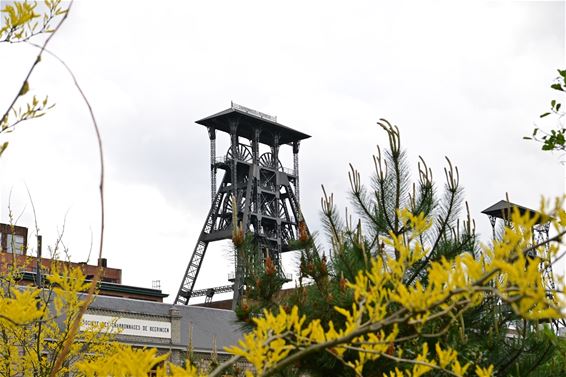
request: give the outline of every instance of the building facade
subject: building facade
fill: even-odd
[[[137,347],[155,348],[161,353],[168,353],[170,361],[181,366],[188,357],[195,363],[205,367],[216,357],[220,361],[227,359],[230,355],[225,351],[225,347],[236,345],[243,335],[243,331],[233,311],[195,306],[188,306],[104,296],[97,296],[83,317],[83,327],[91,323],[104,323],[121,331],[116,336],[117,341]],[[245,364],[241,364],[241,368],[246,368]]]
[[[47,279],[55,264],[73,268],[79,268],[88,279],[92,279],[101,267],[102,273],[99,285],[98,295],[136,299],[159,302],[169,295],[163,293],[160,289],[131,286],[122,284],[122,269],[109,267],[106,257],[99,259],[96,265],[83,262],[78,263],[64,260],[33,256],[28,255],[28,229],[24,227],[5,224],[0,224],[0,274],[4,274],[13,268],[22,273],[20,283],[24,285],[38,284],[40,278]],[[42,276],[37,276],[39,271]]]
[[[23,286],[40,285],[47,282],[55,264],[73,268],[80,268],[87,278],[91,280],[102,267],[102,277],[99,283],[97,295],[82,319],[81,328],[85,329],[90,324],[106,323],[110,331],[116,332],[116,338],[118,342],[141,348],[156,348],[161,355],[167,353],[171,362],[182,366],[189,357],[193,363],[205,368],[215,361],[222,361],[230,356],[223,349],[236,344],[244,335],[233,311],[221,309],[163,303],[163,298],[168,297],[160,289],[131,286],[122,284],[122,269],[109,267],[106,259],[99,259],[97,265],[30,256],[27,252],[27,228],[0,224],[0,275],[15,269],[18,273],[19,284]],[[240,366],[243,369],[248,367],[243,361]]]

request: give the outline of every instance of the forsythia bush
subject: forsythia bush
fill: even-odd
[[[483,246],[480,259],[462,249],[457,256],[430,261],[425,268],[426,283],[405,280],[408,271],[421,271],[424,265],[418,265],[430,252],[422,236],[432,225],[428,217],[416,211],[403,208],[392,209],[395,218],[402,228],[412,230],[379,235],[384,252],[367,260],[370,268],[360,271],[352,279],[343,279],[343,289],[352,294],[353,302],[349,307],[334,306],[334,310],[344,319],[340,325],[318,319],[307,320],[297,306],[277,308],[252,317],[254,328],[236,345],[227,349],[233,356],[207,375],[219,376],[240,358],[246,359],[252,367],[244,373],[248,376],[264,376],[276,374],[313,353],[326,352],[359,375],[364,375],[367,364],[380,359],[390,360],[387,369],[380,374],[384,377],[413,377],[433,375],[489,377],[494,373],[493,366],[463,359],[456,348],[445,346],[436,340],[467,312],[490,299],[507,306],[520,318],[541,323],[564,317],[564,282],[559,280],[552,291],[540,266],[560,257],[558,247],[561,238],[566,232],[566,213],[561,200],[557,200],[550,209],[543,202],[541,213],[553,226],[556,235],[546,245],[533,245],[533,226],[541,219],[513,213],[511,220],[515,227],[505,229],[503,237],[490,246]],[[0,376],[62,376],[67,374],[89,376],[142,376],[153,370],[160,376],[204,376],[189,361],[184,368],[171,364],[167,355],[158,355],[156,350],[134,348],[116,343],[103,327],[92,327],[77,332],[77,323],[92,299],[93,286],[79,270],[68,269],[61,265],[51,270],[43,288],[19,286],[20,272],[16,267],[0,279]],[[40,4],[23,1],[10,2],[3,7],[3,23],[0,29],[0,43],[27,42],[36,37],[50,38],[68,15],[60,0],[51,0]],[[0,135],[11,131],[22,121],[42,116],[51,105],[46,99],[29,98],[29,77],[41,58],[40,53],[7,111],[0,115]],[[443,318],[445,328],[431,333],[426,325]],[[416,351],[412,341],[426,339]],[[359,233],[359,248],[364,249],[363,236]],[[0,142],[0,154],[8,147]],[[384,178],[384,188],[390,183]]]
[[[33,287],[24,287],[19,285],[21,277],[20,268],[10,254],[3,253],[0,263],[13,266],[0,279],[0,376],[38,376],[61,375],[78,372],[77,363],[95,361],[112,353],[116,346],[102,327],[91,326],[77,335],[71,334],[71,325],[80,313],[82,307],[91,301],[78,294],[89,289],[91,283],[87,281],[80,269],[70,269],[62,265],[54,265],[44,289]],[[57,371],[53,371],[54,362],[65,351],[65,362]]]
[[[410,238],[398,237],[382,238],[390,252],[390,257],[371,260],[371,269],[359,273],[354,281],[345,284],[355,297],[351,308],[334,308],[345,320],[345,325],[338,328],[332,323],[323,323],[318,320],[307,322],[296,307],[269,312],[252,319],[256,326],[236,345],[226,350],[236,356],[209,374],[218,375],[239,357],[247,359],[253,367],[246,371],[246,376],[263,376],[272,374],[313,352],[324,350],[350,367],[359,375],[364,375],[364,364],[382,357],[394,361],[396,366],[382,375],[386,377],[417,377],[441,370],[452,376],[492,377],[492,367],[460,360],[457,349],[443,347],[437,342],[431,347],[424,343],[419,353],[405,353],[404,344],[424,335],[433,341],[435,335],[420,333],[427,323],[442,317],[457,321],[460,314],[478,305],[488,297],[495,297],[507,304],[522,318],[543,320],[562,318],[565,304],[558,292],[564,292],[564,282],[559,282],[556,293],[546,290],[549,285],[540,271],[541,262],[557,256],[559,239],[566,231],[566,214],[559,199],[547,215],[557,234],[549,247],[531,245],[532,227],[537,220],[516,212],[512,214],[513,228],[506,228],[503,238],[491,247],[484,246],[482,259],[474,259],[464,252],[452,260],[433,262],[428,269],[429,281],[426,287],[418,283],[409,286],[400,280],[407,270],[427,252],[418,238],[430,225],[423,216],[415,216],[403,209],[397,214],[412,230]],[[136,376],[146,374],[158,364],[157,375],[184,376],[200,376],[199,371],[188,363],[185,369],[167,362],[168,355],[157,355],[155,350],[137,349],[113,342],[101,327],[80,332],[74,341],[63,368],[55,371],[50,368],[68,333],[68,325],[77,314],[81,305],[87,305],[89,299],[77,294],[88,289],[88,283],[79,271],[61,267],[50,274],[47,289],[17,287],[17,278],[3,278],[0,299],[0,375],[62,375],[69,372],[87,376]],[[403,324],[411,324],[414,333],[400,335],[398,329]],[[527,257],[525,251],[534,248],[538,253],[536,257]]]
[[[257,328],[246,335],[239,345],[228,349],[232,353],[244,357],[254,365],[255,371],[248,371],[248,375],[268,375],[276,370],[296,362],[310,353],[325,350],[362,375],[366,362],[385,357],[399,363],[412,365],[412,369],[400,370],[397,366],[383,376],[416,377],[433,370],[442,370],[453,376],[491,376],[493,367],[489,365],[476,365],[458,360],[458,349],[443,348],[437,343],[432,351],[425,342],[420,353],[413,355],[404,353],[403,344],[421,335],[434,339],[434,334],[424,334],[420,331],[428,322],[444,317],[456,321],[462,313],[482,303],[484,299],[496,297],[503,303],[508,304],[519,317],[531,320],[559,319],[564,316],[564,300],[557,292],[564,292],[564,283],[560,283],[556,292],[547,291],[549,284],[540,270],[541,263],[555,257],[558,250],[557,241],[548,248],[531,244],[533,226],[539,219],[516,213],[512,215],[513,228],[506,228],[503,238],[491,247],[483,246],[483,257],[476,259],[464,251],[452,260],[443,259],[432,263],[428,269],[429,282],[425,287],[418,282],[412,285],[403,283],[405,272],[427,253],[419,237],[430,225],[423,216],[415,216],[405,209],[397,213],[405,224],[414,230],[409,238],[391,236],[382,238],[391,250],[388,256],[371,260],[371,269],[358,274],[355,281],[345,283],[353,291],[354,303],[351,308],[335,308],[345,319],[345,325],[338,330],[332,323],[322,323],[316,320],[306,323],[305,318],[299,316],[297,307],[287,310],[281,309],[276,313],[265,312],[263,316],[254,319]],[[566,230],[566,216],[560,200],[556,202],[548,217],[558,234],[553,241],[559,240]],[[412,325],[414,332],[400,337],[398,329],[401,324]],[[534,259],[526,256],[526,251],[534,248],[538,253]]]

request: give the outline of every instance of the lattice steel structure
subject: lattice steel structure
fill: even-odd
[[[492,227],[494,241],[498,235],[496,231],[498,220],[502,220],[507,227],[512,227],[511,216],[514,210],[518,210],[521,215],[528,213],[532,219],[538,216],[538,220],[533,227],[532,245],[544,244],[541,248],[543,251],[538,256],[541,260],[541,269],[544,275],[545,282],[548,282],[547,291],[550,297],[555,290],[554,278],[548,246],[550,222],[544,219],[539,212],[504,200],[502,200],[481,212],[488,216]],[[532,249],[526,257],[533,258],[537,256],[537,251]]]
[[[233,285],[195,291],[194,288],[209,242],[232,238],[234,203],[237,207],[237,221],[247,234],[252,234],[259,254],[255,260],[260,264],[268,254],[283,275],[280,254],[291,250],[290,242],[298,238],[298,227],[301,216],[298,196],[299,188],[298,156],[300,141],[310,136],[277,123],[275,117],[232,103],[229,109],[195,122],[208,128],[210,142],[211,164],[211,194],[212,204],[175,300],[176,304],[188,304],[191,297],[205,295],[209,301],[215,292],[234,290],[233,308],[237,303],[243,291],[243,268],[239,264],[237,255]],[[230,135],[230,145],[225,156],[216,157],[216,135],[218,130]],[[284,168],[279,159],[279,150],[282,145],[292,146],[294,166],[293,170]],[[218,187],[216,181],[217,169],[224,170],[224,175]]]

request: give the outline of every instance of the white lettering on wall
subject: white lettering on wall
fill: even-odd
[[[82,320],[80,330],[84,331],[90,327],[95,326],[104,325],[109,332],[114,333],[118,333],[122,335],[128,335],[171,339],[171,322],[146,320],[130,318],[119,317],[88,314],[84,314]]]

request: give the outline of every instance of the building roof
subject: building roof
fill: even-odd
[[[505,200],[502,200],[482,211],[482,213],[491,216],[505,220],[510,220],[511,214],[512,216],[512,211],[516,208],[522,216],[527,212],[532,219],[538,215],[537,224],[543,223],[548,221],[548,218],[544,218],[540,212],[521,206]]]
[[[164,293],[159,289],[141,287],[112,283],[111,282],[99,281],[99,288],[101,296],[106,292],[126,293],[139,295],[141,296],[156,297],[162,299],[169,296],[168,294]],[[22,274],[22,279],[26,281],[35,282],[37,273],[32,271],[23,271]],[[43,277],[49,280],[49,274]],[[91,280],[85,280],[88,282]]]
[[[233,311],[220,309],[188,306],[183,305],[174,307],[180,310],[183,317],[181,328],[181,340],[183,344],[188,344],[189,327],[192,326],[193,345],[195,350],[202,349],[212,349],[213,345],[213,338],[216,338],[216,346],[218,351],[223,351],[225,347],[236,345],[243,337],[242,324],[238,322],[236,315]]]
[[[261,130],[260,139],[260,143],[272,146],[275,143],[273,139],[276,134],[280,136],[279,144],[285,144],[309,138],[310,136],[276,122],[276,118],[251,109],[246,108],[232,103],[232,107],[220,112],[197,121],[196,123],[228,133],[230,133],[230,123],[235,121],[238,122],[237,134],[252,141],[254,134],[254,130],[258,128]]]
[[[189,334],[192,333],[192,344],[195,351],[203,350],[208,351],[213,350],[215,338],[215,346],[219,353],[223,352],[224,347],[236,345],[243,336],[243,332],[234,312],[230,310],[226,310],[155,302],[104,296],[97,296],[87,310],[111,311],[115,313],[124,313],[124,315],[138,315],[160,317],[169,317],[171,308],[177,310],[181,318],[181,342],[179,346],[186,347],[189,343]]]

